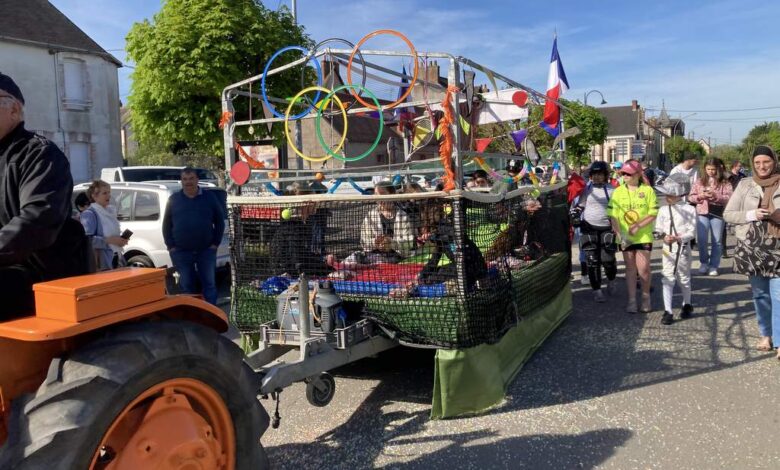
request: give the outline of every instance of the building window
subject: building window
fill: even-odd
[[[90,169],[90,144],[83,142],[70,142],[68,146],[68,155],[70,162],[70,168],[74,183],[79,183],[89,181],[91,176]]]
[[[85,62],[78,59],[69,58],[63,60],[63,102],[65,109],[74,110],[87,110],[92,103],[89,99],[86,66]]]

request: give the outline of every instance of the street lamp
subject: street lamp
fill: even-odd
[[[588,96],[592,93],[598,93],[601,97],[601,105],[607,104],[607,102],[604,98],[603,94],[598,90],[593,89],[595,90],[588,91],[584,96],[584,105],[588,106],[587,105]]]

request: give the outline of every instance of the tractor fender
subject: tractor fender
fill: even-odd
[[[69,322],[32,316],[20,318],[0,323],[0,338],[31,342],[37,342],[67,339],[98,331],[115,324],[159,318],[186,320],[205,325],[220,333],[228,330],[228,318],[222,310],[194,296],[186,295],[168,295],[158,300],[121,310],[115,311],[78,322]]]

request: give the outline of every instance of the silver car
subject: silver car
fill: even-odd
[[[133,233],[124,249],[125,258],[129,265],[143,267],[171,267],[172,263],[163,239],[162,225],[168,198],[181,189],[180,181],[162,181],[151,183],[134,183],[110,182],[112,202],[117,209],[117,214],[122,231],[129,228]],[[225,232],[217,251],[217,269],[228,266],[230,256],[229,253],[228,224],[226,219]],[[203,190],[214,191],[223,206],[223,210],[227,218],[226,195],[225,190],[208,183],[200,183]],[[73,198],[87,190],[90,184],[85,183],[74,186]]]

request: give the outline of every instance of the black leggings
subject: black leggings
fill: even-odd
[[[592,226],[583,221],[581,228],[580,249],[585,252],[589,280],[593,290],[600,289],[602,281],[601,276],[601,266],[603,266],[607,278],[610,282],[615,279],[617,271],[617,265],[615,255],[617,251],[617,246],[615,242],[615,236],[610,227],[598,227]]]

